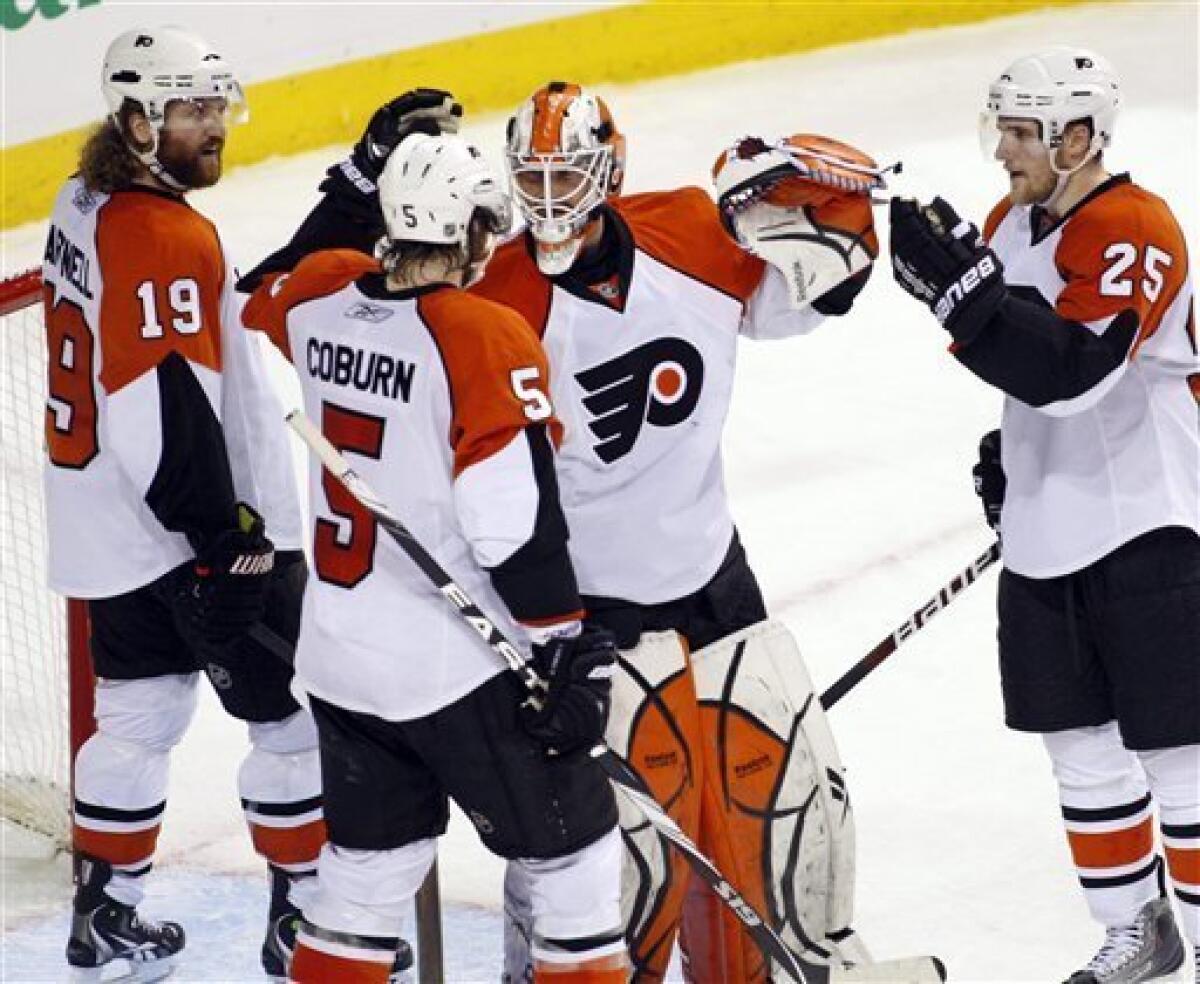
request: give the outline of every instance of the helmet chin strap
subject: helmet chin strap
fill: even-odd
[[[1097,134],[1091,140],[1087,153],[1079,163],[1070,168],[1060,168],[1057,163],[1057,152],[1051,148],[1047,148],[1051,168],[1057,176],[1055,187],[1048,197],[1040,203],[1045,209],[1052,209],[1066,189],[1071,177],[1096,156],[1103,149],[1103,138]]]
[[[151,146],[145,151],[138,150],[128,135],[123,133],[126,145],[130,151],[157,179],[176,192],[184,193],[190,190],[188,186],[177,180],[167,169],[157,157],[161,124],[150,121],[153,136]],[[120,130],[120,124],[114,116],[113,119]]]

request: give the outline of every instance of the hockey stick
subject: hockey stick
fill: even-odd
[[[547,692],[547,685],[525,657],[379,499],[364,480],[354,472],[349,463],[300,410],[290,412],[286,420],[334,477],[338,479],[431,581],[438,590],[518,678],[536,701]],[[693,870],[711,887],[721,901],[732,910],[767,957],[777,962],[796,984],[817,984],[828,979],[829,968],[803,965],[771,927],[737,891],[660,806],[637,774],[602,742],[589,752],[620,792],[642,811],[650,825],[677,846]]]
[[[928,601],[915,611],[909,619],[900,625],[865,656],[857,662],[822,694],[820,700],[822,707],[828,710],[899,648],[902,644],[919,631],[935,616],[957,598],[959,594],[976,581],[983,572],[1001,557],[1000,541],[997,540],[969,565],[958,573]]]
[[[435,858],[426,877],[417,893],[415,902],[416,912],[418,955],[418,979],[421,984],[444,984],[443,946],[438,866]]]

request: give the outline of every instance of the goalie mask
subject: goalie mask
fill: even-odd
[[[1001,120],[1029,120],[1037,123],[1053,169],[1060,179],[1050,202],[1061,193],[1069,176],[1110,145],[1120,99],[1119,81],[1110,63],[1100,55],[1083,48],[1057,46],[1014,61],[990,86],[986,108],[980,116],[980,141],[982,151],[989,160],[994,159],[1001,139]],[[1061,168],[1056,158],[1068,125],[1080,121],[1089,121],[1092,129],[1091,144],[1084,158],[1073,168]]]
[[[624,175],[625,139],[617,130],[605,102],[573,84],[553,82],[534,93],[508,122],[506,154],[516,205],[535,242],[538,268],[550,276],[570,269],[581,248],[584,231],[607,196],[619,194]]]
[[[496,237],[506,232],[512,223],[511,201],[498,176],[476,147],[461,137],[447,134],[437,136],[415,133],[405,138],[389,157],[377,185],[387,233],[383,244],[385,253],[397,244],[412,243],[459,246],[463,257],[464,287],[479,279],[493,250]]]
[[[109,46],[103,62],[101,87],[111,118],[123,135],[132,153],[158,178],[176,191],[186,191],[188,186],[167,170],[158,156],[161,134],[166,122],[168,105],[179,100],[195,103],[200,116],[213,110],[219,112],[228,126],[248,120],[248,110],[242,87],[227,62],[208,42],[183,28],[167,26],[153,29],[135,29],[121,34]],[[127,100],[137,103],[154,133],[151,145],[146,149],[134,146],[121,122],[121,111]]]

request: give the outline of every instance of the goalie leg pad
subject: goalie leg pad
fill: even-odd
[[[792,949],[815,962],[839,961],[834,939],[849,925],[853,908],[854,824],[843,776],[844,771],[826,718],[791,633],[780,623],[768,620],[734,634],[693,654],[693,664],[701,715],[706,794],[702,846],[740,890],[767,917]],[[691,894],[684,918],[684,934],[696,979],[764,980],[761,955],[731,914],[724,912],[708,892]]]
[[[692,839],[699,836],[701,767],[698,746],[700,727],[695,689],[685,645],[675,632],[644,633],[636,647],[621,653],[613,685],[613,702],[606,737],[611,748],[624,758],[648,786],[657,801]],[[660,980],[664,978],[682,913],[690,871],[686,862],[624,797],[618,797],[621,833],[625,848],[622,869],[622,915],[634,968],[639,980]]]

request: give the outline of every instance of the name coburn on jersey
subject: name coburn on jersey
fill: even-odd
[[[409,402],[416,365],[385,354],[327,341],[315,337],[308,340],[306,354],[308,372],[315,378],[342,386],[351,386],[365,393],[384,396]]]

